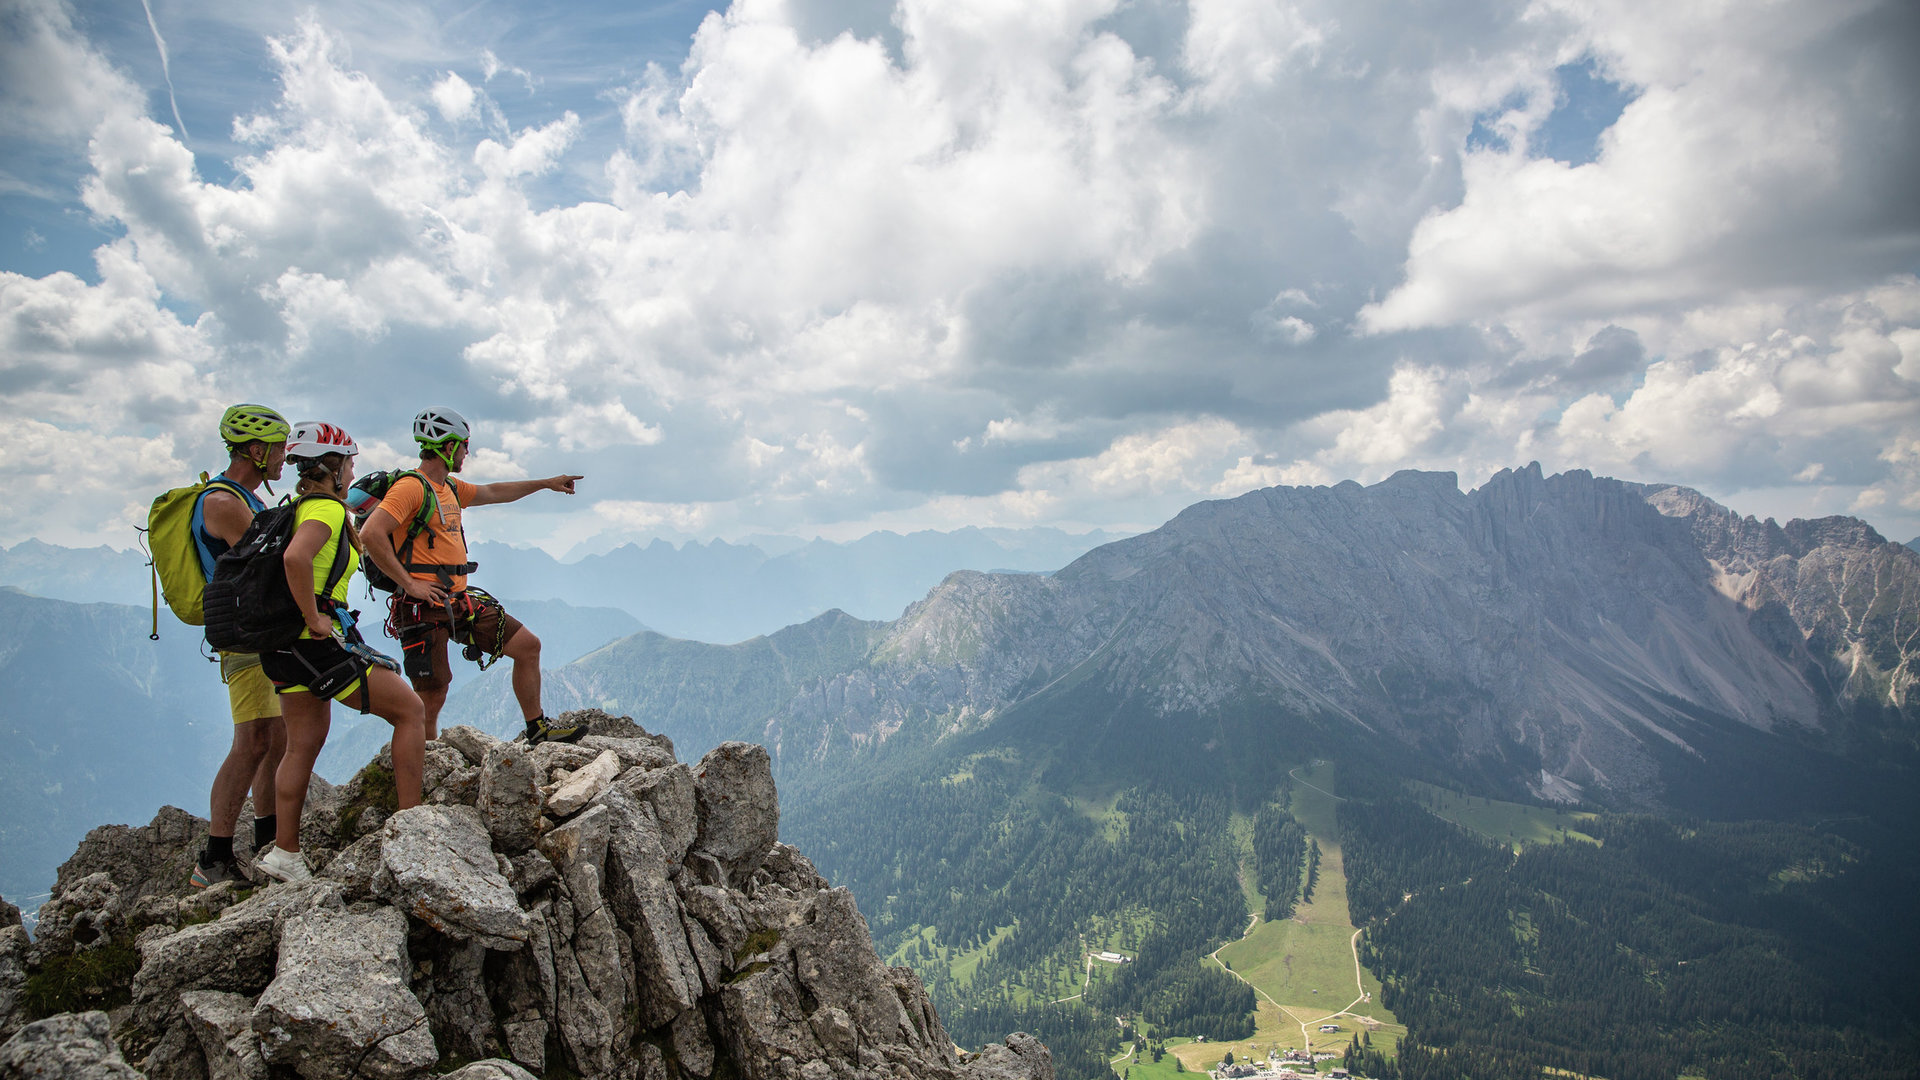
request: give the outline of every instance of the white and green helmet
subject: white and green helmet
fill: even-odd
[[[435,407],[422,411],[414,418],[412,430],[415,441],[423,447],[437,447],[451,440],[470,441],[472,431],[467,421],[457,412],[449,408]]]

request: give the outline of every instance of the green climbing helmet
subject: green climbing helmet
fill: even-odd
[[[222,417],[219,428],[222,439],[230,445],[239,445],[254,441],[270,443],[285,443],[291,430],[287,421],[275,411],[265,406],[256,404],[237,404],[227,409]]]

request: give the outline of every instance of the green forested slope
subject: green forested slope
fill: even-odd
[[[1875,850],[1822,829],[1780,822],[1717,823],[1602,814],[1586,826],[1600,843],[1525,845],[1518,853],[1440,820],[1391,785],[1340,805],[1355,921],[1368,921],[1361,956],[1384,980],[1382,999],[1415,1033],[1395,1068],[1371,1062],[1371,1071],[1392,1076],[1538,1077],[1543,1067],[1618,1080],[1771,1075],[1850,1078],[1911,1076],[1919,1057],[1910,971],[1917,941],[1908,917],[1915,883],[1910,859],[1898,848]]]

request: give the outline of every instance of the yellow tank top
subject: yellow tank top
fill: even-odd
[[[331,498],[318,497],[304,500],[296,509],[295,532],[308,521],[319,521],[331,530],[329,537],[316,554],[313,563],[314,581],[312,587],[315,596],[319,594],[333,568],[337,539],[345,529],[346,509],[343,503]],[[358,568],[360,555],[349,540],[338,546],[339,556],[347,560],[346,568],[335,585],[331,597],[337,604],[345,605],[352,577]],[[311,637],[311,632],[302,630],[302,638]]]

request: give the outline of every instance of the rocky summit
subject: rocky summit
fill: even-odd
[[[72,1077],[166,1080],[366,1080],[583,1078],[587,1080],[1053,1080],[1051,1057],[1039,1041],[1018,1032],[974,1055],[956,1049],[913,972],[881,963],[850,892],[832,887],[800,852],[777,841],[778,798],[764,748],[725,742],[692,766],[677,761],[670,740],[595,709],[579,714],[591,731],[578,745],[506,743],[463,726],[428,744],[424,804],[399,812],[385,753],[338,789],[316,780],[302,824],[302,848],[314,880],[246,889],[223,883],[195,894],[186,879],[207,823],[168,806],[148,826],[95,828],[68,862],[30,940],[11,906],[0,914],[0,1080]]]

